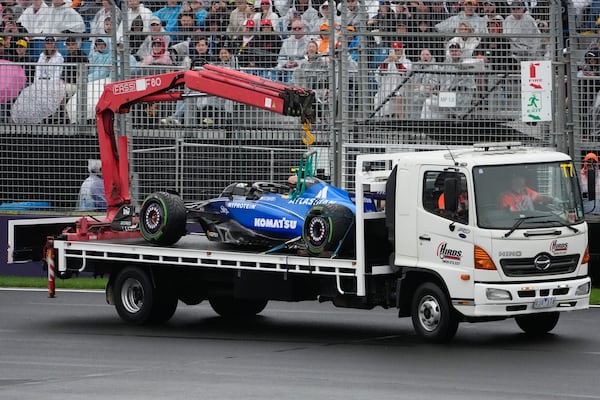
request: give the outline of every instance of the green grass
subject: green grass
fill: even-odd
[[[77,278],[65,280],[57,279],[55,284],[57,289],[97,289],[104,290],[107,282],[107,278]],[[20,277],[16,276],[0,276],[0,287],[15,287],[38,288],[47,288],[47,278]],[[590,304],[596,305],[600,305],[600,288],[594,288],[591,293]]]
[[[55,281],[56,288],[61,289],[105,289],[108,278],[76,278],[67,280],[57,279]],[[0,287],[13,287],[36,288],[47,288],[48,284],[47,278],[26,277],[12,276],[0,276]]]

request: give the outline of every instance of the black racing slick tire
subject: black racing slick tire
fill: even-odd
[[[527,334],[534,336],[544,335],[554,329],[558,322],[560,314],[559,312],[550,312],[546,313],[523,315],[515,317],[516,324]]]
[[[459,321],[457,313],[452,307],[448,297],[444,291],[436,284],[431,282],[426,282],[419,286],[414,293],[411,310],[413,326],[417,334],[427,341],[437,343],[444,343],[450,341],[455,335],[457,331]]]
[[[143,202],[140,214],[140,230],[143,237],[146,241],[157,245],[168,246],[177,242],[186,233],[186,222],[187,218],[185,206],[181,198],[177,195],[165,192],[158,192],[150,195]]]
[[[303,228],[302,235],[303,239],[307,246],[307,250],[310,255],[318,256],[325,252],[331,252],[338,251],[339,254],[346,254],[350,252],[354,244],[354,216],[353,212],[343,205],[335,204],[326,204],[312,207],[305,218]]]
[[[178,299],[168,288],[155,287],[150,276],[145,270],[135,267],[129,267],[122,270],[115,279],[113,292],[115,307],[119,315],[124,321],[140,325],[152,323],[160,323],[168,321],[173,315],[176,310]]]
[[[241,299],[230,297],[213,297],[209,299],[210,305],[216,313],[225,318],[249,318],[255,316],[264,310],[269,300],[261,299]]]

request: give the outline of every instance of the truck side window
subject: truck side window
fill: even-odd
[[[432,213],[448,219],[454,220],[461,223],[468,223],[468,200],[467,181],[464,174],[455,172],[435,171],[428,171],[424,174],[423,197],[423,205],[424,209]],[[444,187],[448,178],[453,178],[458,181],[457,196],[456,202],[457,206],[456,210],[447,210],[446,203],[444,196]]]

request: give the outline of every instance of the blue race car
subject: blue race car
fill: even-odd
[[[319,255],[325,252],[336,254],[350,252],[354,241],[354,219],[356,207],[350,194],[313,176],[313,162],[308,154],[298,170],[298,177],[295,189],[283,184],[265,182],[246,183],[240,182],[231,184],[216,198],[205,201],[185,204],[176,194],[164,192],[156,193],[148,197],[143,203],[140,218],[140,226],[143,237],[150,242],[163,245],[175,243],[185,232],[186,219],[197,221],[202,227],[209,240],[239,245],[264,247],[268,249],[285,247],[286,243],[303,241],[310,255]],[[365,211],[374,211],[375,207],[372,198],[365,198]]]

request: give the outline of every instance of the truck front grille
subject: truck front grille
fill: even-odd
[[[578,253],[573,255],[555,256],[550,256],[550,264],[547,268],[543,270],[536,268],[534,261],[535,258],[505,258],[500,260],[501,267],[505,275],[509,277],[532,276],[541,276],[557,274],[565,274],[573,272],[577,268],[579,257]]]

